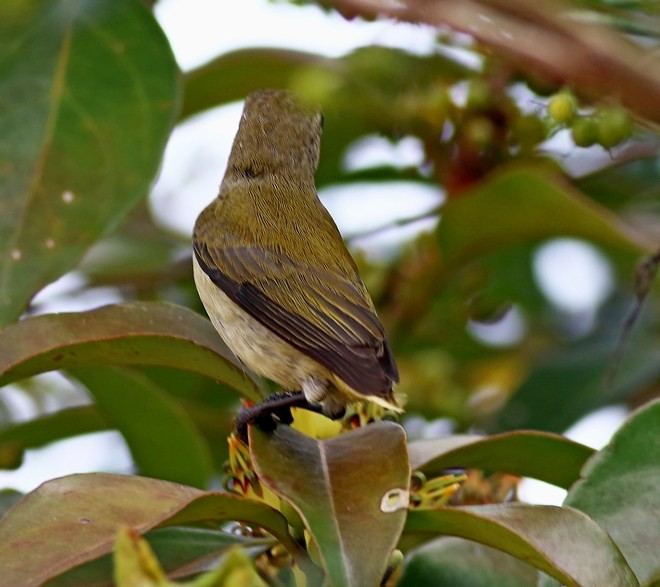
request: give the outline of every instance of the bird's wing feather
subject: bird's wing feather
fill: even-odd
[[[376,315],[366,289],[358,277],[331,273],[307,263],[296,262],[285,254],[249,246],[233,246],[213,247],[195,240],[194,250],[198,263],[211,280],[233,301],[256,319],[294,347],[323,365],[357,392],[367,395],[383,395],[391,391],[392,381],[398,381],[398,372],[381,324]]]

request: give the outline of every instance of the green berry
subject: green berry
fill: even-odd
[[[597,142],[605,148],[611,148],[630,138],[633,128],[633,124],[631,119],[626,110],[619,108],[611,108],[600,112],[597,121]]]
[[[592,117],[580,117],[573,121],[571,131],[571,133],[573,140],[577,146],[585,148],[596,144],[598,137],[597,121]]]
[[[571,94],[569,92],[563,91],[551,97],[548,103],[547,110],[550,117],[558,124],[569,124],[574,118],[578,109],[577,99]]]

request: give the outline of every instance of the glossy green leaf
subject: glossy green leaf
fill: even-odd
[[[546,168],[516,166],[501,171],[469,193],[448,202],[442,209],[442,218],[438,231],[441,250],[449,266],[460,265],[472,259],[506,247],[561,236],[572,236],[631,253],[639,254],[653,250],[653,242],[648,242],[621,223],[617,217],[583,196],[566,181]]]
[[[295,541],[289,535],[286,519],[278,512],[262,503],[244,499],[236,495],[214,492],[205,492],[178,484],[141,477],[104,474],[83,474],[64,477],[45,483],[15,504],[0,520],[0,569],[0,587],[30,587],[38,585],[88,561],[108,553],[112,550],[119,526],[128,526],[142,533],[159,526],[187,525],[203,522],[237,520],[265,528],[279,540],[294,556],[303,569],[314,573],[314,567]]]
[[[397,584],[398,587],[537,587],[538,571],[533,567],[509,555],[490,547],[463,539],[451,537],[442,537],[408,553],[403,576]]]
[[[279,426],[274,433],[268,434],[252,428],[250,432],[250,447],[254,466],[262,482],[294,507],[301,516],[317,547],[331,586],[378,587],[385,572],[390,555],[397,543],[405,521],[410,473],[403,429],[395,423],[381,422],[361,428],[324,441],[315,440],[287,426]],[[392,492],[400,497],[398,502],[394,497],[392,511],[382,510],[391,506],[387,497]]]
[[[207,443],[187,413],[161,389],[142,374],[125,369],[97,365],[92,367],[78,368],[73,371],[74,376],[85,385],[93,397],[100,413],[124,436],[140,474],[147,476],[201,488],[206,488],[213,473],[212,457]]]
[[[475,468],[491,471],[496,471],[535,478],[566,489],[579,478],[580,471],[586,460],[594,453],[593,449],[569,440],[562,436],[533,431],[517,431],[488,437],[473,435],[461,435],[411,442],[408,446],[412,470],[420,470],[431,473],[438,473],[447,468]]]
[[[188,370],[214,379],[257,401],[261,398],[256,384],[247,377],[208,320],[188,309],[168,303],[154,302],[134,302],[104,307],[88,312],[42,315],[23,320],[0,331],[0,386],[42,372],[85,365],[111,364],[158,365]]]
[[[592,457],[585,467],[582,480],[578,481],[569,491],[565,504],[583,511],[596,521],[610,534],[643,585],[651,584],[651,579],[660,577],[660,559],[659,555],[660,535],[660,437],[660,400],[656,400],[634,413],[615,434],[607,446]]]
[[[549,506],[535,506],[519,503],[443,508],[433,511],[410,512],[405,531],[435,536],[441,534],[467,538],[498,549],[530,564],[556,578],[568,587],[601,587],[605,585],[616,585],[620,587],[638,587],[639,583],[616,546],[602,528],[579,510]]]
[[[37,291],[73,268],[93,241],[114,227],[138,201],[145,197],[158,169],[165,144],[175,119],[177,104],[178,70],[168,43],[150,11],[138,0],[73,0],[65,2],[34,0],[27,2],[11,2],[0,10],[0,170],[0,324],[6,324],[17,318]]]

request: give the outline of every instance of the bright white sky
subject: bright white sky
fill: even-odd
[[[387,22],[363,22],[356,19],[350,22],[333,13],[327,13],[314,6],[296,7],[284,2],[261,0],[243,0],[231,3],[214,0],[160,0],[156,6],[156,15],[171,43],[180,66],[185,70],[200,65],[218,54],[240,48],[259,46],[274,46],[318,52],[330,57],[339,56],[357,47],[367,44],[374,44],[399,47],[416,52],[427,52],[433,47],[434,35],[432,30],[418,27]]]
[[[279,46],[318,52],[328,56],[339,56],[357,47],[372,44],[400,47],[419,53],[429,52],[433,43],[433,30],[401,24],[349,22],[314,7],[302,8],[264,0],[242,0],[238,2],[221,2],[217,0],[160,0],[156,6],[156,14],[168,37],[182,70],[192,68],[223,52],[250,46]],[[196,216],[217,193],[242,107],[236,104],[201,115],[178,128],[170,143],[152,200],[155,213],[167,225],[189,236]],[[103,433],[61,442],[39,451],[29,451],[24,465],[17,471],[0,473],[0,487],[13,487],[26,492],[45,480],[61,475],[98,470],[130,471],[131,459],[123,440],[118,433]],[[575,241],[560,241],[540,250],[536,270],[539,281],[556,304],[567,311],[578,311],[594,304],[612,284],[608,267],[593,249]],[[358,200],[353,191],[339,188],[326,190],[321,197],[345,235],[384,225],[396,218],[417,215],[438,204],[442,196],[440,191],[405,185],[363,187]],[[406,139],[396,146],[379,139],[373,138],[355,148],[347,165],[366,164],[375,160],[420,161],[421,149],[414,139]],[[568,432],[570,437],[595,447],[602,447],[625,416],[623,408],[610,408],[579,423]],[[77,277],[67,276],[39,296],[46,304],[44,311],[82,309],[113,301],[113,292],[99,293],[106,298],[70,300],[67,295]],[[422,222],[402,229],[389,229],[370,239],[358,240],[353,243],[373,255],[433,224]],[[522,489],[524,499],[540,503],[562,503],[563,491],[530,481]],[[566,258],[576,270],[563,280]],[[519,316],[514,316],[514,329],[525,328]],[[497,336],[511,336],[513,329]],[[483,332],[484,341],[494,333]]]

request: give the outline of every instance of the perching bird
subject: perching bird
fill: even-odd
[[[341,415],[348,403],[367,400],[398,411],[391,386],[399,380],[396,363],[371,299],[337,227],[317,196],[314,177],[319,160],[322,115],[303,106],[291,93],[280,90],[264,90],[248,95],[218,197],[198,216],[193,235],[195,284],[211,321],[233,353],[252,371],[281,385],[286,391],[303,393],[288,394],[282,403],[299,406],[304,397],[312,409],[320,404],[323,413],[333,418]],[[263,420],[263,408],[243,422]]]

